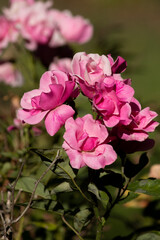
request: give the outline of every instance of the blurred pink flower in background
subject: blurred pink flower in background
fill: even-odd
[[[21,24],[20,33],[22,34],[23,38],[27,40],[28,41],[27,45],[26,45],[28,49],[33,50],[37,49],[37,44],[48,44],[54,32],[54,23],[50,17],[49,12],[49,8],[51,7],[51,3],[49,2],[41,2],[39,1],[29,6],[25,9],[23,11],[23,17],[20,24]]]
[[[90,40],[93,34],[93,26],[89,22],[89,21],[80,16],[72,16],[71,12],[67,11],[60,11],[55,9],[51,9],[53,3],[49,1],[44,2],[40,1],[24,0],[12,0],[9,8],[4,8],[3,12],[6,18],[14,23],[14,25],[19,32],[26,41],[26,47],[30,50],[36,50],[39,44],[47,45],[51,47],[56,47],[64,45],[70,42],[74,42],[82,44]]]
[[[72,72],[71,67],[71,59],[69,58],[63,58],[61,59],[56,59],[50,64],[49,69],[50,70],[59,70],[63,71],[67,73],[71,73]]]
[[[25,2],[29,4],[32,4],[36,1],[32,0],[10,0],[10,4],[12,4],[18,2],[18,3],[21,2]]]
[[[68,105],[64,104],[71,96],[73,94],[75,86],[74,78],[71,76],[61,71],[48,71],[43,74],[40,80],[40,88],[28,92],[24,94],[21,100],[21,105],[22,109],[19,109],[18,114],[18,118],[23,121],[30,124],[36,124],[40,122],[45,117],[45,125],[48,133],[52,136],[63,126],[66,120],[70,117],[74,115],[74,110]]]
[[[8,20],[4,16],[0,16],[0,51],[1,53],[2,49],[6,48],[10,42],[14,42],[16,41],[18,37],[18,33],[13,24],[13,23]]]
[[[13,87],[18,87],[22,85],[23,83],[23,78],[20,72],[16,69],[12,63],[6,62],[8,63],[1,63],[0,66],[0,82],[4,82],[4,83],[9,85]]]
[[[52,12],[53,21],[54,21],[56,25],[56,29],[58,29],[59,33],[61,36],[65,41],[66,42],[76,42],[81,44],[86,42],[90,40],[93,34],[93,27],[88,20],[87,20],[80,16],[72,16],[71,12],[67,10],[63,11],[55,10],[55,8]]]
[[[116,160],[117,156],[111,145],[105,143],[108,136],[108,132],[105,126],[98,121],[93,119],[92,115],[88,114],[83,117],[75,119],[70,118],[66,121],[65,125],[66,131],[63,136],[65,141],[62,146],[65,150],[67,154],[70,159],[71,166],[78,169],[84,166],[89,166],[90,168],[97,169],[103,168],[107,165],[111,164]]]

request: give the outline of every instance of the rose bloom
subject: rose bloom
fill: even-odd
[[[56,59],[50,64],[49,69],[50,70],[59,70],[63,71],[67,73],[71,73],[72,72],[71,67],[71,59],[69,58],[63,58],[61,59]]]
[[[0,64],[0,82],[4,82],[4,83],[9,85],[13,87],[21,86],[23,83],[23,78],[20,72],[16,70],[12,63],[6,62],[8,63],[4,63]]]
[[[9,8],[3,8],[3,13],[6,18],[11,21],[15,24],[17,29],[19,30],[21,27],[21,23],[24,17],[25,17],[26,11],[28,11],[28,6],[35,3],[33,2],[35,1],[29,0],[11,0],[10,3],[10,4]]]
[[[50,16],[50,12],[49,8],[51,7],[51,2],[35,2],[35,3],[28,6],[27,7],[27,8],[23,10],[23,17],[21,18],[20,27],[20,31],[22,35],[29,43],[26,44],[26,47],[31,50],[35,50],[37,48],[37,44],[48,44],[50,40],[52,37],[54,30],[55,27],[51,17]]]
[[[3,16],[0,16],[0,51],[8,46],[9,42],[15,42],[17,40],[18,34],[18,33],[14,27],[14,25]]]
[[[34,2],[34,0],[10,0],[10,3],[13,4],[17,2],[19,3],[20,2],[27,2],[29,4],[33,4]]]
[[[80,16],[72,16],[71,12],[69,11],[63,11],[63,12],[56,10],[52,10],[52,12],[51,14],[54,22],[59,33],[59,35],[57,32],[57,34],[60,40],[60,37],[63,44],[62,38],[63,40],[64,38],[64,42],[76,42],[81,44],[86,42],[90,40],[93,34],[93,27],[88,20],[87,20]],[[54,42],[54,40],[52,44],[53,46]],[[61,34],[61,38],[60,36]]]
[[[72,63],[72,70],[74,74],[78,76],[79,80],[79,82],[82,92],[88,97],[92,99],[96,94],[98,89],[102,89],[103,82],[108,87],[113,87],[113,84],[114,86],[116,80],[123,81],[123,80],[120,74],[122,72],[126,69],[126,62],[123,58],[119,57],[118,57],[116,61],[114,62],[111,56],[109,54],[108,57],[104,55],[100,56],[99,54],[87,54],[84,52],[79,52],[74,55]],[[127,84],[129,83],[128,81]]]
[[[130,117],[131,121],[129,125],[124,126],[124,125],[119,124],[116,129],[118,137],[124,140],[129,141],[139,141],[141,142],[147,139],[149,135],[148,133],[150,132],[154,132],[155,128],[160,124],[157,122],[152,120],[159,114],[155,113],[157,112],[151,111],[149,107],[147,107],[141,110],[141,106],[139,102],[134,98],[133,98],[130,104],[131,108],[131,112]]]
[[[70,160],[71,167],[78,169],[84,166],[87,166],[93,169],[98,169],[103,168],[107,165],[112,164],[117,158],[116,152],[114,151],[112,146],[106,143],[105,142],[108,136],[108,132],[105,126],[100,123],[100,121],[93,119],[92,115],[88,114],[81,118],[77,118],[75,121],[73,118],[70,118],[66,121],[65,126],[66,131],[63,136],[65,141],[62,146],[66,152]]]
[[[74,79],[72,76],[65,73],[61,71],[46,71],[42,76],[40,80],[40,85],[39,89],[32,90],[24,94],[21,100],[21,107],[23,108],[18,111],[18,118],[23,121],[30,124],[36,124],[40,122],[45,117],[45,125],[48,133],[52,136],[63,126],[66,120],[70,117],[74,115],[74,111],[69,105],[63,104],[71,97],[74,92],[75,84]]]
[[[107,85],[103,85],[105,86],[104,88],[99,90],[95,96],[93,98],[93,105],[99,115],[101,115],[106,126],[109,127],[113,127],[117,125],[120,121],[123,125],[127,125],[131,122],[130,117],[131,112],[131,108],[129,104],[133,97],[134,93],[134,91],[132,87],[128,85],[121,81],[117,80],[111,88],[111,86],[107,87]]]

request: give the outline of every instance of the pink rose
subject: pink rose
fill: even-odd
[[[33,4],[34,2],[34,0],[10,0],[10,3],[13,4],[16,2],[19,2],[17,3],[21,2],[25,2],[29,4]]]
[[[62,36],[67,42],[71,42],[84,43],[88,41],[89,41],[92,36],[93,32],[93,28],[89,21],[85,19],[80,16],[72,16],[71,12],[67,11],[63,11],[63,12],[57,10],[53,10],[52,12],[52,16],[56,24],[58,30]]]
[[[158,115],[156,112],[152,111],[151,112],[149,107],[147,107],[141,110],[141,106],[139,102],[135,99],[133,98],[131,104],[130,102],[131,109],[131,113],[130,117],[131,121],[130,124],[125,126],[120,124],[117,128],[117,133],[120,138],[125,140],[128,141],[139,141],[141,142],[147,139],[149,134],[147,133],[149,132],[153,132],[155,129],[159,124],[158,122],[152,120]]]
[[[49,7],[51,6],[51,2],[44,2],[46,3],[40,2],[35,2],[35,3],[29,6],[25,9],[23,11],[23,17],[20,22],[21,26],[21,33],[24,38],[30,42],[26,45],[30,50],[34,50],[37,48],[37,44],[48,44],[53,35],[54,29],[55,28],[54,23],[50,17]]]
[[[18,33],[14,27],[14,25],[3,16],[0,16],[0,51],[8,46],[9,42],[15,42],[17,40],[18,34]]]
[[[64,104],[71,96],[74,90],[75,84],[74,79],[69,75],[61,71],[48,71],[43,74],[40,80],[40,88],[28,92],[24,94],[21,100],[21,107],[23,108],[18,111],[18,118],[23,121],[30,124],[36,124],[40,122],[45,117],[45,125],[48,133],[52,136],[63,126],[66,120],[70,117],[74,115],[74,110],[68,105]]]
[[[71,59],[69,58],[64,58],[60,59],[56,59],[50,64],[49,69],[50,70],[59,70],[63,71],[67,73],[72,73],[71,66]]]
[[[20,72],[19,72],[14,68],[13,64],[9,63],[3,63],[1,64],[0,65],[0,81],[4,82],[4,83],[12,86],[13,87],[21,86],[23,83],[23,78]]]
[[[104,143],[108,136],[108,132],[105,126],[100,123],[100,121],[93,119],[92,115],[88,114],[81,118],[77,118],[75,121],[72,117],[68,119],[65,124],[66,131],[63,137],[65,140],[62,146],[65,150],[70,159],[71,166],[78,169],[84,166],[89,166],[90,168],[97,169],[103,168],[107,165],[111,164],[116,160],[117,156],[111,145]]]
[[[84,52],[79,52],[81,53],[76,53],[73,58],[72,65],[72,70],[74,74],[78,76],[79,80],[79,82],[82,92],[88,97],[92,99],[96,94],[97,90],[101,89],[104,85],[108,87],[113,87],[115,84],[115,80],[124,81],[119,73],[123,71],[124,69],[123,67],[119,67],[119,71],[114,70],[114,65],[120,66],[122,61],[122,59],[126,63],[124,59],[122,58],[121,57],[117,58],[121,60],[116,60],[116,61],[115,64],[113,60],[110,55],[108,57],[104,55],[101,56],[97,54],[88,54],[88,55]]]
[[[131,112],[131,108],[129,104],[132,98],[133,98],[134,92],[133,88],[131,86],[127,85],[123,82],[117,80],[113,86],[111,87],[105,87],[101,90],[96,92],[98,93],[93,97],[93,106],[102,117],[104,122],[107,127],[113,127],[120,123],[124,125],[128,125],[131,122],[130,117]]]

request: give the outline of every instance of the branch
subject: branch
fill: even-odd
[[[33,199],[35,195],[36,190],[38,186],[38,185],[43,178],[53,166],[57,160],[59,156],[59,152],[60,152],[58,149],[57,154],[54,160],[50,165],[43,173],[40,178],[36,181],[34,189],[32,193],[29,201],[28,204],[24,210],[21,214],[21,215],[11,222],[11,224],[13,224],[19,221],[24,215],[28,210],[30,207]]]
[[[68,223],[64,216],[61,216],[62,219],[65,224],[77,235],[80,240],[84,240],[76,230]]]

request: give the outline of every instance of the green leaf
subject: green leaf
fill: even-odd
[[[138,197],[139,195],[139,194],[132,192],[128,192],[128,194],[125,198],[121,199],[118,203],[120,204],[124,204]]]
[[[84,209],[80,211],[74,216],[74,226],[76,230],[80,232],[83,227],[87,225],[88,225],[88,224],[90,221],[92,214],[90,210],[88,209]]]
[[[97,199],[101,200],[101,199],[98,188],[97,188],[95,184],[91,183],[88,185],[88,191],[92,193],[96,196]]]
[[[35,181],[36,183],[37,179],[30,177],[22,177],[21,179],[20,177],[16,185],[15,189],[17,190],[21,190],[25,192],[32,193],[34,189],[35,185]],[[36,190],[35,195],[37,195],[47,199],[50,199],[50,195],[48,190],[44,188],[46,187],[40,182],[38,185],[37,189]]]
[[[140,158],[139,161],[139,163],[137,164],[132,163],[129,159],[126,159],[126,161],[124,167],[124,172],[125,176],[129,178],[133,178],[135,176],[148,164],[149,160],[146,154],[147,153],[143,153]]]
[[[58,225],[54,223],[48,222],[47,223],[43,222],[32,221],[32,225],[33,224],[38,227],[46,229],[49,231],[55,231],[58,227]]]
[[[160,179],[142,179],[144,180],[140,180],[130,183],[128,187],[129,190],[134,192],[141,193],[149,195],[156,196],[160,197]]]
[[[54,166],[51,170],[57,175],[60,177],[67,179],[75,178],[75,175],[71,167],[70,167],[68,158],[64,161],[61,156],[56,162]],[[57,152],[57,148],[49,150],[37,149],[30,149],[35,153],[36,153],[47,166],[52,162],[55,157]],[[61,155],[62,155],[64,159],[65,157],[63,153],[65,151],[61,151]]]
[[[62,183],[55,187],[51,192],[51,194],[54,194],[62,192],[69,192],[73,191],[69,183],[67,182],[62,182]]]
[[[41,200],[34,200],[31,206],[31,208],[36,209],[42,210],[50,212],[54,212],[60,215],[63,215],[64,211],[62,206],[61,204],[54,200],[48,200],[50,199],[46,200],[48,199],[44,200],[40,199]]]
[[[99,191],[101,200],[101,202],[104,208],[106,208],[106,207],[108,204],[109,200],[109,196],[107,195],[108,194],[103,191]]]
[[[74,179],[75,177],[75,175],[72,169],[69,164],[69,161],[65,160],[67,161],[60,163],[58,163],[55,170],[54,171],[56,174],[57,175],[63,178],[68,179]]]
[[[3,164],[3,166],[0,171],[3,176],[5,176],[5,175],[12,167],[11,163],[7,162]]]
[[[142,235],[141,234],[138,238],[137,236],[137,240],[160,240],[160,236],[154,233],[146,233]]]

